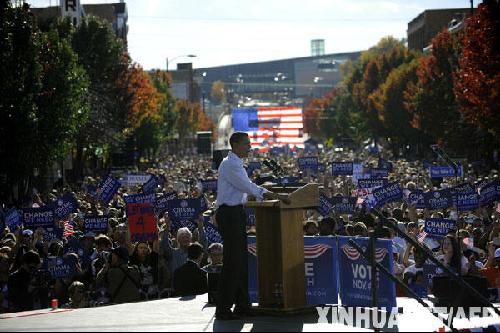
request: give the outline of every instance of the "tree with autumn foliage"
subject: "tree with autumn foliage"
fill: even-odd
[[[465,33],[462,43],[462,52],[459,62],[459,67],[454,78],[454,92],[459,104],[461,112],[467,120],[489,132],[497,138],[497,145],[500,141],[500,24],[500,4],[493,0],[485,0],[478,8],[475,14],[466,21]]]
[[[191,136],[192,137],[199,131],[206,131],[210,130],[214,131],[215,126],[213,123],[206,115],[203,111],[199,103],[193,103],[189,101],[185,100],[178,100],[176,104],[176,109],[178,110],[179,116],[177,126],[177,131],[181,144],[185,144],[185,139]]]

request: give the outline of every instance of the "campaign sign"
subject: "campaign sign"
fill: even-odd
[[[456,173],[454,168],[450,166],[431,166],[429,169],[429,173],[431,178],[452,177],[463,177],[463,167],[460,165],[458,169],[458,176]]]
[[[46,262],[47,266],[47,270],[51,275],[53,279],[72,278],[76,273],[76,259],[72,256],[66,256],[64,257],[48,257]]]
[[[492,203],[496,200],[497,200],[497,195],[499,195],[497,192],[497,182],[495,181],[487,184],[483,186],[479,189],[480,199],[480,205],[483,206],[488,205]]]
[[[155,208],[162,213],[166,211],[168,208],[168,202],[171,200],[177,199],[177,193],[175,192],[170,192],[172,193],[168,193],[160,197],[155,200]]]
[[[376,188],[381,187],[386,185],[387,181],[388,180],[382,179],[359,179],[358,182],[358,187],[361,188]]]
[[[322,163],[321,162],[318,166],[318,169],[320,173],[325,173],[326,169],[326,165]]]
[[[349,176],[353,175],[354,167],[353,162],[333,162],[332,165],[332,175],[335,176]]]
[[[203,193],[210,192],[216,193],[217,192],[218,184],[218,180],[216,179],[212,180],[201,180],[202,187],[203,191]]]
[[[124,200],[127,205],[129,204],[146,203],[153,205],[156,201],[156,197],[155,193],[151,193],[149,194],[139,194],[124,196]]]
[[[64,235],[64,228],[60,228],[54,225],[50,226],[43,226],[43,238],[44,242],[49,243],[54,240],[62,240]]]
[[[306,284],[307,302],[309,305],[326,304],[338,304],[338,271],[337,260],[338,256],[337,249],[337,241],[336,237],[304,237],[304,249]],[[257,252],[256,237],[248,237],[249,296],[252,303],[258,303]]]
[[[327,217],[329,214],[332,208],[332,204],[326,194],[321,192],[320,194],[319,203],[317,210],[323,217]]]
[[[312,174],[316,174],[318,173],[319,165],[318,158],[316,157],[303,157],[298,159],[298,161],[299,169],[304,172],[307,172],[307,170],[310,170]]]
[[[129,187],[137,186],[141,186],[147,182],[150,178],[152,176],[149,174],[127,174],[124,179],[124,183]]]
[[[108,204],[121,186],[121,183],[117,180],[111,176],[107,176],[101,183],[97,189],[98,199],[105,203]]]
[[[453,206],[453,199],[450,190],[442,190],[440,191],[433,191],[424,193],[424,200],[426,207],[431,210],[436,210],[445,209]]]
[[[104,233],[108,232],[109,220],[109,216],[85,216],[84,219],[84,228],[85,232]]]
[[[153,241],[158,239],[158,230],[156,218],[154,212],[153,205],[146,203],[133,203],[127,205],[127,213],[128,223],[130,232],[131,242],[140,242]]]
[[[458,193],[455,194],[456,198],[456,206],[458,211],[471,211],[475,210],[480,207],[479,206],[479,194],[474,191],[470,191],[472,192]]]
[[[358,185],[358,181],[363,178],[364,170],[363,164],[361,163],[353,163],[353,174],[352,179],[354,183],[354,184]]]
[[[171,226],[170,231],[175,234],[179,228],[187,228],[192,232],[194,232],[195,229],[197,229],[197,225],[192,221],[188,220],[184,220],[176,221],[178,220],[173,220]]]
[[[340,295],[343,306],[362,307],[372,307],[372,298],[371,291],[372,277],[371,266],[358,251],[349,244],[349,240],[353,239],[360,247],[366,251],[369,247],[369,238],[338,237],[339,255],[340,289]],[[378,284],[378,295],[379,307],[392,308],[396,307],[396,288],[394,283],[382,273],[378,272],[377,276]],[[392,240],[379,240],[376,243],[375,257],[377,262],[383,265],[389,272],[393,272]]]
[[[210,222],[210,217],[205,217],[204,222],[204,229],[206,237],[209,245],[213,243],[222,243],[222,238],[218,230],[217,226],[216,226]]]
[[[158,187],[160,184],[160,180],[155,175],[151,175],[151,176],[147,182],[145,183],[144,184],[142,188],[144,193],[148,194],[151,193],[155,193],[158,188]]]
[[[433,278],[436,276],[440,275],[441,270],[440,270],[438,266],[433,263],[428,262],[424,264],[423,269],[424,279],[424,283],[426,286],[428,290],[432,290],[433,286]]]
[[[73,213],[78,209],[79,205],[78,201],[72,193],[68,192],[63,195],[64,196],[60,198],[55,202],[54,206],[54,210],[55,214],[58,219],[63,219],[65,218],[72,213]]]
[[[253,174],[255,170],[260,170],[262,168],[262,164],[259,162],[251,162],[248,164],[247,173],[250,178]]]
[[[447,219],[429,218],[425,220],[425,232],[430,236],[438,238],[441,238],[447,235],[452,231],[456,231],[457,227],[457,223],[455,220]]]
[[[14,208],[12,208],[7,211],[5,218],[5,225],[10,228],[10,232],[15,232],[22,223],[21,216],[18,211]]]
[[[23,225],[24,223],[25,228],[34,230],[39,227],[46,227],[44,226],[52,227],[55,222],[55,215],[54,210],[50,207],[45,207],[38,208],[26,208],[22,209]]]
[[[398,182],[394,182],[382,187],[378,188],[373,191],[373,195],[376,201],[376,205],[379,207],[383,206],[384,204],[397,201],[402,200],[403,196],[403,190]]]
[[[424,209],[426,208],[424,198],[424,191],[419,189],[412,190],[406,189],[404,189],[403,192],[404,196],[404,200],[410,205],[415,204],[417,209]]]
[[[329,201],[332,203],[333,209],[337,214],[353,214],[354,212],[357,201],[357,197],[349,197],[335,196]]]
[[[255,209],[251,208],[246,208],[247,222],[247,227],[256,226],[256,214]]]
[[[198,197],[198,199],[180,199],[170,200],[168,206],[169,216],[172,221],[184,221],[186,220],[191,221],[195,221],[199,215],[203,212],[200,207],[201,201]]]
[[[377,168],[372,168],[367,171],[367,173],[371,176],[368,178],[375,179],[380,179],[385,178],[389,176],[389,170],[385,169]]]
[[[87,192],[89,196],[95,199],[96,197],[97,199],[97,193],[98,187],[91,184],[85,184],[85,182],[82,186],[83,190],[84,188],[85,192]]]
[[[299,182],[299,177],[279,177],[277,180],[277,184],[281,186],[294,186],[298,184]]]

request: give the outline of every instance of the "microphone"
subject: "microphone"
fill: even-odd
[[[279,164],[275,161],[271,159],[265,159],[263,162],[263,164],[269,168],[275,175],[276,176],[280,176],[283,172],[283,171]]]

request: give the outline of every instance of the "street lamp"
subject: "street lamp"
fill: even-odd
[[[191,54],[187,54],[189,55],[183,55],[177,56],[171,59],[170,62],[171,62],[179,58],[186,57],[190,58],[194,58],[198,56]],[[166,61],[166,70],[168,73],[169,69],[169,59],[167,56]]]

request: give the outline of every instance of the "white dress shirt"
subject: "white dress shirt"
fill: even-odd
[[[216,208],[217,208],[223,205],[234,206],[245,204],[247,201],[247,196],[250,195],[254,196],[258,200],[263,200],[264,193],[268,192],[265,188],[259,187],[250,180],[244,167],[243,161],[237,155],[232,152],[229,152],[228,156],[223,160],[219,168],[217,198]]]

